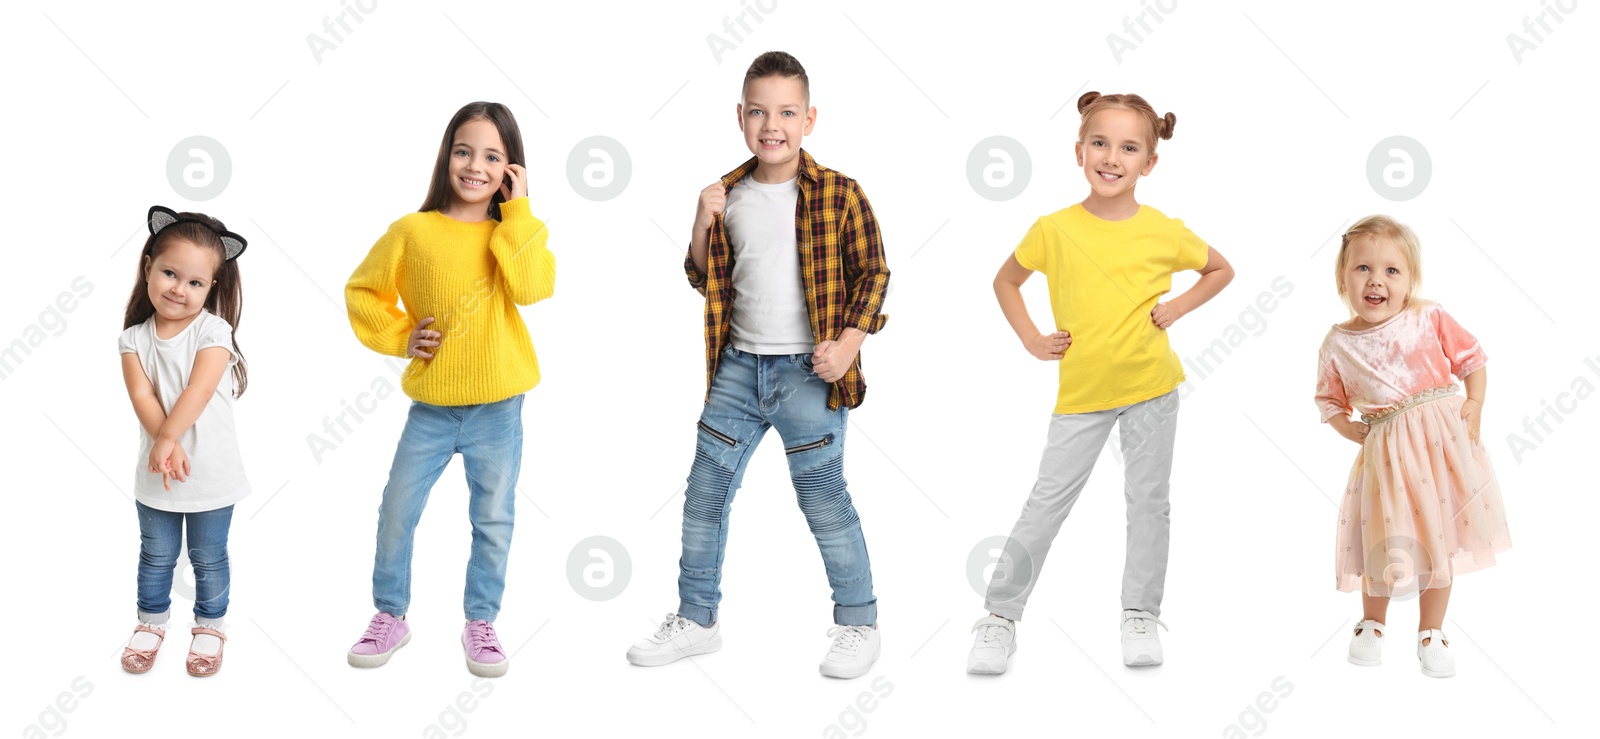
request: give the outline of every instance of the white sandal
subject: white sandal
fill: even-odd
[[[1381,664],[1381,653],[1383,641],[1383,633],[1386,629],[1385,624],[1368,618],[1358,623],[1349,646],[1348,661],[1359,666],[1375,666]]]
[[[1417,652],[1423,674],[1432,677],[1449,677],[1455,675],[1455,663],[1453,655],[1448,648],[1448,641],[1442,631],[1435,629],[1419,631]],[[1429,644],[1422,644],[1424,639],[1430,640]]]

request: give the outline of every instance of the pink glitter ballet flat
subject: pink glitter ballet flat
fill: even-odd
[[[220,669],[223,656],[223,650],[220,644],[217,653],[208,655],[197,653],[192,646],[188,654],[186,662],[187,670],[191,675],[202,677],[216,674]],[[203,627],[195,627],[190,630],[192,635],[208,634],[216,637],[225,644],[226,638],[224,633],[215,629]]]
[[[150,670],[165,636],[164,629],[154,628],[141,622],[135,629],[135,635],[139,632],[146,632],[155,635],[158,639],[156,646],[147,650],[126,647],[120,659],[123,669],[131,673],[144,673]]]

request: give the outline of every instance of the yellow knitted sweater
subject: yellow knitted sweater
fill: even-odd
[[[553,295],[556,259],[546,245],[547,231],[543,223],[531,215],[528,198],[518,198],[501,204],[502,221],[461,222],[435,211],[411,213],[394,222],[352,274],[344,290],[353,331],[365,346],[384,355],[406,357],[408,338],[418,322],[431,315],[435,321],[426,328],[442,333],[432,359],[412,358],[401,380],[405,395],[430,405],[455,406],[497,402],[536,387],[540,379],[537,357],[529,334],[516,305],[529,305]]]

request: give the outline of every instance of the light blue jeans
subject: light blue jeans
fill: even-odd
[[[861,527],[843,476],[843,458],[848,409],[827,410],[828,385],[813,372],[810,355],[754,355],[729,347],[723,354],[699,422],[695,459],[688,479],[683,515],[678,614],[705,626],[715,622],[721,595],[719,584],[728,535],[728,516],[749,458],[768,428],[775,428],[782,439],[799,505],[818,544],[833,596],[836,625],[873,625],[878,617],[868,555]]]
[[[461,453],[470,492],[469,517],[473,531],[465,588],[464,604],[466,619],[494,621],[500,608],[514,523],[515,486],[519,475],[523,437],[522,418],[523,394],[494,403],[460,406],[435,406],[413,400],[380,504],[373,582],[375,608],[402,617],[410,603],[411,567],[415,531],[430,492],[452,457]]]

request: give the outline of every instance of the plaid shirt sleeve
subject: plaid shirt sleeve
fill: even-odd
[[[684,263],[684,267],[690,286],[697,290],[703,297],[706,293],[707,274],[699,268],[693,260],[691,247],[690,251],[686,253],[686,257]]]
[[[845,199],[846,210],[841,236],[844,248],[845,277],[849,284],[850,301],[844,316],[844,326],[857,328],[869,334],[877,333],[887,322],[888,316],[880,313],[887,289],[890,273],[888,269],[879,227],[865,194],[854,180],[850,180]]]

